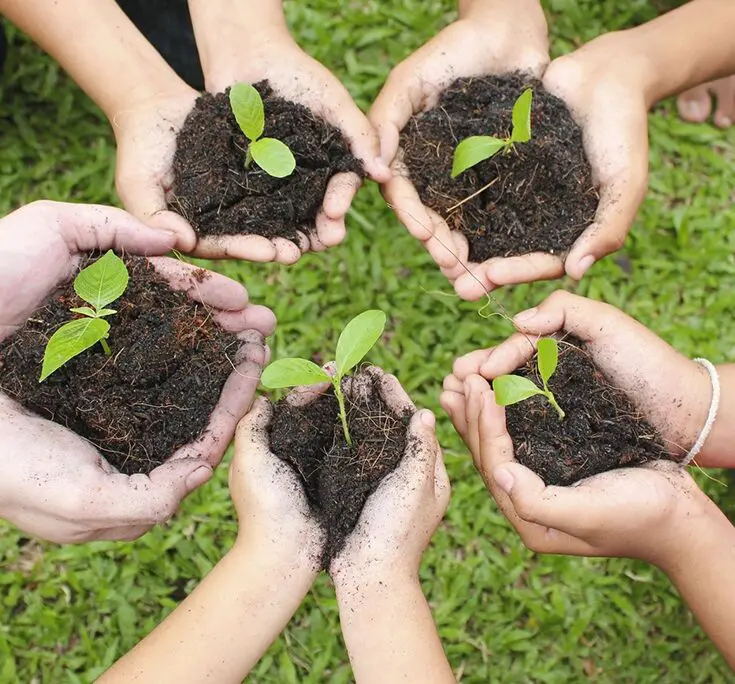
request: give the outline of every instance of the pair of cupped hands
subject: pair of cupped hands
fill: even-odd
[[[621,247],[647,189],[647,106],[637,73],[611,49],[605,36],[549,64],[546,22],[539,8],[530,13],[510,6],[490,12],[468,12],[393,69],[367,116],[359,109],[343,85],[330,71],[300,49],[285,29],[252,40],[248,59],[236,60],[206,75],[207,90],[219,93],[237,81],[254,82],[267,78],[278,95],[302,104],[342,130],[369,177],[380,184],[385,198],[412,235],[420,240],[462,299],[477,300],[489,289],[503,285],[559,277],[565,272],[577,280],[599,258]],[[436,105],[441,91],[457,78],[514,72],[524,71],[543,79],[544,87],[564,100],[583,129],[585,149],[601,196],[595,221],[576,242],[566,257],[540,253],[468,264],[468,243],[461,233],[451,230],[437,214],[423,206],[400,161],[399,136],[411,117]],[[304,231],[299,244],[281,238],[269,239],[256,235],[197,239],[192,228],[181,216],[167,210],[166,197],[173,184],[172,167],[177,135],[199,94],[181,83],[153,100],[133,102],[113,118],[118,145],[117,190],[127,210],[146,223],[176,232],[178,249],[206,258],[226,257],[292,264],[307,250],[320,251],[337,244],[345,238],[345,217],[361,180],[354,174],[337,174],[329,183],[314,231]]]
[[[172,288],[183,291],[212,311],[215,322],[241,339],[234,368],[201,438],[179,450],[148,475],[124,475],[114,470],[91,444],[62,426],[29,413],[0,391],[0,516],[26,532],[57,543],[136,539],[156,524],[170,519],[184,497],[209,479],[240,424],[230,478],[233,498],[251,543],[293,544],[292,552],[316,570],[324,540],[322,531],[309,513],[305,493],[293,470],[270,452],[266,430],[272,413],[268,401],[262,398],[251,408],[262,369],[270,356],[264,340],[275,329],[275,317],[267,307],[249,304],[247,292],[239,283],[212,272],[203,280],[194,266],[161,255],[171,250],[178,236],[165,230],[151,228],[118,208],[41,201],[29,204],[0,221],[0,341],[13,334],[56,288],[71,281],[88,251],[114,249],[122,253],[146,255]],[[380,549],[414,549],[415,566],[447,506],[449,487],[430,411],[417,411],[395,378],[372,368],[385,402],[398,412],[412,412],[408,450],[400,467],[386,479],[358,524],[359,531],[331,570],[334,574],[341,561],[348,569],[380,563]],[[293,391],[288,401],[305,403],[326,387]],[[365,392],[365,380],[351,383],[349,393]]]

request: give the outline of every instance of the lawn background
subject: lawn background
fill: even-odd
[[[486,493],[448,419],[440,413],[439,432],[453,484],[453,498],[446,518],[425,558],[421,576],[457,679],[467,683],[585,682],[732,682],[729,671],[660,572],[633,561],[538,557],[523,548]],[[224,463],[210,483],[189,498],[169,526],[155,530],[136,543],[95,543],[77,547],[41,544],[0,523],[0,682],[90,682],[149,631],[187,594],[230,546],[237,531],[226,487],[228,469]],[[428,257],[385,207],[374,185],[359,193],[348,221],[349,236],[344,244],[320,256],[309,255],[291,269],[225,262],[214,267],[248,286],[253,300],[273,307],[281,324],[271,343],[276,356],[318,354],[334,347],[336,332],[348,318],[370,306],[389,312],[388,334],[370,358],[398,376],[418,404],[437,410],[441,382],[456,355],[500,341],[509,331],[500,320],[479,318],[476,305],[433,293],[451,291]],[[708,356],[714,363],[735,358],[735,238],[733,204],[735,133],[679,122],[671,103],[664,103],[650,117],[651,149],[650,192],[623,252],[596,265],[580,285],[564,281],[560,285],[622,307],[688,355]],[[37,198],[116,204],[113,187],[114,145],[106,120],[56,65],[17,33],[11,33],[11,54],[0,84],[0,215]],[[392,67],[453,18],[451,1],[407,0],[346,2],[287,2],[289,21],[300,44],[339,76],[365,109]],[[349,682],[352,678],[340,634],[335,600],[328,578],[321,577],[294,619],[252,673],[251,682]],[[647,1],[551,0],[547,2],[554,54],[564,53],[600,33],[650,18],[655,12]],[[542,300],[558,283],[515,287],[498,295],[511,312]],[[729,489],[705,480],[703,485],[729,513],[734,499]]]

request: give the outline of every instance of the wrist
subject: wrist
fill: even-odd
[[[522,27],[524,31],[524,48],[541,50],[548,55],[548,27],[543,9],[539,0],[459,0],[458,7],[458,15],[460,20],[465,20],[496,29],[500,26],[513,27]]]
[[[266,543],[240,533],[228,555],[239,565],[244,567],[256,563],[262,576],[269,577],[280,587],[305,595],[319,573],[319,548],[314,548],[310,543],[299,546],[273,542]]]
[[[338,602],[342,605],[348,605],[355,602],[363,603],[367,601],[376,602],[388,597],[412,591],[416,588],[420,588],[420,580],[417,571],[413,572],[406,569],[375,568],[366,572],[364,567],[355,567],[351,566],[332,573],[332,577]]]
[[[198,50],[207,90],[223,89],[237,80],[255,82],[262,77],[259,63],[264,52],[273,48],[274,44],[294,44],[286,23],[281,0],[188,0]]]

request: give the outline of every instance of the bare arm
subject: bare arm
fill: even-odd
[[[65,0],[61,3],[50,0],[0,0],[0,12],[30,36],[36,43],[57,60],[70,75],[113,122],[118,113],[136,102],[187,88],[167,63],[127,17],[114,0]]]
[[[724,468],[735,468],[735,364],[719,365],[717,369],[719,377],[721,393],[717,417],[700,453],[696,458],[697,464],[703,467]]]
[[[303,599],[316,575],[309,567],[293,568],[292,559],[279,558],[276,554],[266,554],[256,548],[236,545],[218,564],[186,600],[160,625],[131,651],[117,662],[99,681],[103,684],[131,682],[156,684],[165,681],[197,684],[203,681],[239,684],[283,629]]]
[[[418,576],[390,575],[366,578],[356,578],[352,582],[339,579],[335,581],[343,633],[356,680],[362,684],[381,684],[386,681],[386,673],[390,673],[389,681],[429,684],[451,683],[455,680],[439,639],[430,609],[423,594]]]

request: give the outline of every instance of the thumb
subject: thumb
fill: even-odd
[[[541,478],[528,468],[517,462],[504,464],[493,471],[493,479],[506,494],[519,518],[526,522],[561,531],[571,536],[581,538],[588,534],[590,529],[597,524],[593,512],[597,509],[592,498],[595,494],[582,487],[568,487],[546,486]]]
[[[140,255],[158,255],[167,253],[175,244],[177,238],[169,231],[157,230],[146,225],[128,213],[120,209],[98,205],[69,204],[65,203],[50,203],[49,208],[58,219],[59,232],[72,252],[114,249]]]
[[[437,459],[440,449],[435,432],[436,419],[431,411],[424,409],[416,412],[412,417],[409,424],[407,434],[407,444],[404,457],[399,467],[408,477],[412,483],[417,483],[425,479],[425,475],[431,475],[431,481],[433,482]]]
[[[142,474],[129,476],[116,473],[106,477],[106,487],[99,487],[97,503],[116,524],[133,525],[149,525],[164,522],[174,514],[180,503],[189,493],[211,479],[213,472],[211,466],[202,459],[185,458],[171,460],[154,469],[148,476]]]
[[[184,252],[191,252],[196,245],[196,235],[192,227],[184,217],[168,209],[163,186],[156,179],[143,176],[138,172],[134,174],[125,174],[118,169],[116,180],[116,186],[119,197],[128,211],[153,228],[167,231],[174,234],[177,240],[176,245]]]
[[[234,495],[242,481],[247,471],[262,470],[263,464],[269,461],[271,457],[268,430],[267,429],[273,414],[272,404],[264,397],[258,397],[253,404],[251,410],[241,419],[236,428],[235,445],[235,452],[229,475],[229,486]]]

